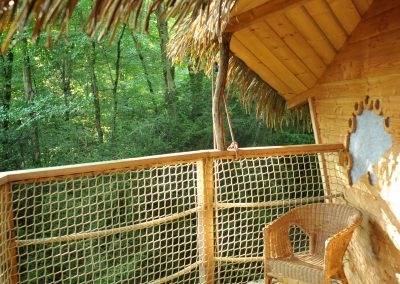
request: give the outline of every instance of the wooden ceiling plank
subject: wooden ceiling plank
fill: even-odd
[[[292,89],[294,93],[299,93],[305,91],[308,87],[302,83],[274,54],[267,48],[257,36],[257,35],[250,30],[246,29],[239,32],[235,33],[235,35],[242,43],[245,42],[247,47],[253,54],[279,78],[287,85]]]
[[[304,5],[307,11],[325,34],[337,51],[339,50],[347,40],[347,35],[344,29],[338,21],[328,5],[325,1],[321,0],[308,1],[305,5]]]
[[[353,0],[353,2],[358,11],[360,15],[364,15],[368,9],[372,2],[372,0]]]
[[[335,15],[342,25],[348,34],[350,35],[361,20],[361,16],[351,0],[327,0],[327,2]]]
[[[250,10],[245,12],[238,15],[232,16],[225,30],[227,32],[231,32],[233,33],[238,31],[249,27],[250,25],[259,21],[263,21],[267,17],[275,13],[280,13],[286,9],[291,8],[297,5],[301,5],[308,0],[271,0],[267,2]]]
[[[285,14],[292,24],[297,27],[298,30],[303,36],[310,45],[322,59],[326,65],[330,64],[336,54],[336,50],[335,49],[324,33],[315,22],[313,18],[309,15],[306,9],[302,5],[301,7],[297,7],[287,11]]]
[[[241,1],[237,1],[235,5],[232,9],[231,13],[231,17],[239,15],[244,13],[254,8],[262,5],[271,0],[239,0]],[[366,1],[368,0],[364,0],[362,1]]]
[[[322,60],[314,50],[307,42],[294,26],[290,22],[286,17],[287,16],[280,14],[282,15],[275,15],[268,18],[267,21],[271,27],[291,49],[313,73],[318,79],[325,70],[326,66]]]
[[[266,82],[273,88],[282,94],[294,92],[283,82],[267,67],[258,59],[254,55],[236,36],[233,36],[231,42],[230,48],[233,53],[242,60],[256,73]]]
[[[259,22],[251,26],[250,30],[255,33],[262,42],[285,66],[309,88],[315,85],[317,78],[311,71],[302,61],[290,48],[268,24],[267,22],[263,21],[264,22]]]

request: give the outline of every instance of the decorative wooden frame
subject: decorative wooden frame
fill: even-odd
[[[352,134],[356,132],[357,128],[357,116],[359,116],[366,110],[374,110],[374,113],[378,116],[385,116],[379,99],[372,100],[368,95],[361,101],[355,102],[354,106],[354,110],[351,116],[348,121],[348,128],[344,143],[344,150],[340,156],[340,164],[345,167],[349,182],[350,186],[354,184],[351,176],[351,172],[353,167],[353,158],[349,150],[350,146],[350,139]],[[390,119],[388,116],[383,119],[384,124],[383,126],[385,131],[389,134],[393,134],[390,127]],[[367,171],[367,175],[370,185],[372,185],[371,173]]]

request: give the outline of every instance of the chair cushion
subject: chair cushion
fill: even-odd
[[[268,259],[269,272],[271,275],[278,276],[282,276],[287,278],[296,279],[306,283],[317,284],[324,283],[325,272],[324,271],[324,260],[323,256],[311,254],[312,255],[307,255],[295,256],[288,258]]]

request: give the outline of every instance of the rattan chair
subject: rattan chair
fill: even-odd
[[[336,204],[312,204],[298,207],[281,216],[266,227],[264,232],[265,256],[265,275],[266,283],[270,284],[273,277],[293,279],[309,284],[324,283],[324,284],[331,283],[331,279],[341,280],[343,284],[348,282],[343,269],[343,258],[348,245],[355,229],[360,225],[362,218],[361,212],[351,206]],[[290,235],[296,227],[302,230],[307,237],[307,253],[298,254],[293,252],[293,247]]]

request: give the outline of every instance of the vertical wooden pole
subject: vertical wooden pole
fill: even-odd
[[[324,154],[318,154],[319,167],[320,169],[322,182],[323,184],[324,194],[329,196],[329,202],[332,203],[332,195],[329,182],[329,174],[327,168],[327,162],[325,158]],[[317,144],[321,144],[321,135],[316,113],[314,99],[309,97],[308,101],[310,113],[312,124],[314,135],[316,145]]]
[[[215,268],[214,247],[214,230],[213,197],[213,163],[212,159],[205,159],[197,163],[197,174],[198,202],[201,207],[201,209],[198,215],[198,242],[199,258],[201,262],[200,269],[200,284],[214,284],[214,272]]]
[[[217,76],[215,93],[213,98],[212,107],[213,123],[213,127],[215,131],[216,141],[216,149],[221,150],[226,150],[226,143],[224,126],[223,113],[223,98],[225,94],[225,88],[227,79],[229,63],[230,53],[230,42],[232,34],[230,33],[223,33],[221,37],[220,44],[220,58],[219,71]]]
[[[14,232],[14,221],[13,208],[11,187],[8,183],[1,186],[0,189],[1,203],[2,201],[0,213],[2,215],[0,218],[1,226],[1,230],[0,234],[2,234],[1,238],[5,241],[7,247],[5,254],[1,254],[6,256],[7,260],[7,265],[10,272],[9,279],[5,283],[10,283],[15,284],[19,283],[18,277],[17,266],[17,255],[15,239]]]

